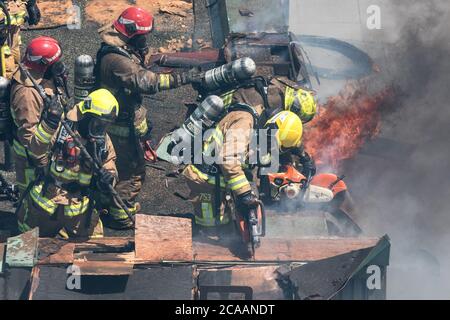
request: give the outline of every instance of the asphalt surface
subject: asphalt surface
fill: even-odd
[[[149,214],[180,214],[192,212],[191,204],[174,195],[177,191],[183,194],[187,194],[188,190],[183,180],[165,176],[178,168],[166,163],[159,162],[155,164],[161,169],[147,168],[147,178],[139,199],[142,207],[142,213]],[[185,104],[195,100],[195,92],[189,87],[184,87],[165,93],[160,93],[145,99],[145,106],[148,110],[148,118],[153,126],[153,141],[158,142],[163,135],[183,122],[186,110]],[[40,30],[24,31],[22,35],[24,45],[32,38],[43,35],[53,37],[59,41],[63,49],[64,61],[72,68],[70,73],[73,77],[73,63],[76,57],[82,54],[88,54],[94,57],[100,45],[100,39],[96,31],[100,26],[94,23],[83,21],[81,30],[70,30],[65,27],[49,30]],[[156,29],[149,38],[150,44],[154,49],[166,45],[166,40],[179,38],[183,35],[187,37],[191,36],[193,25],[183,29],[178,27],[181,23],[178,17],[167,15],[163,16],[156,16],[164,25]],[[0,201],[0,230],[14,230],[15,222],[11,203],[4,201]],[[10,182],[14,182],[14,173],[1,171]],[[83,8],[85,1],[73,1]],[[0,162],[3,162],[3,150],[0,150]],[[120,233],[107,231],[107,234],[124,234]],[[186,19],[182,22],[186,24]],[[178,30],[186,30],[181,32]]]

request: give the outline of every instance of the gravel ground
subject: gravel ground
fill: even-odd
[[[176,170],[174,166],[160,162],[155,165],[163,167],[166,171],[151,168],[147,168],[147,179],[139,199],[142,206],[142,212],[148,214],[174,214],[189,213],[192,209],[189,203],[173,195],[176,190],[182,194],[187,194],[188,190],[181,178],[177,179],[166,177],[167,173]],[[166,133],[183,122],[186,109],[184,103],[195,100],[195,92],[189,87],[173,90],[169,93],[160,93],[145,100],[145,105],[148,110],[149,119],[154,127],[153,131],[154,141],[158,141]],[[36,30],[23,32],[23,40],[25,44],[31,39],[37,36],[44,35],[51,36],[60,41],[63,49],[65,62],[73,68],[73,62],[78,55],[85,54],[95,55],[100,43],[97,33],[98,24],[83,21],[82,28],[78,30],[69,30],[65,27],[51,30]],[[187,22],[179,19],[179,17],[166,15],[159,18],[159,28],[150,37],[150,43],[152,47],[157,48],[165,45],[168,39],[191,36],[192,24],[186,29],[177,26]],[[0,201],[0,230],[14,229],[15,221],[11,204],[6,201]],[[14,182],[14,173],[1,171],[10,182]],[[84,7],[85,1],[73,1]],[[3,162],[3,151],[1,150],[0,162]],[[110,231],[106,234],[121,234]],[[186,30],[184,33],[176,30]],[[173,28],[168,28],[169,24]]]

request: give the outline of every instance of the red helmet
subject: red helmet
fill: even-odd
[[[57,41],[50,37],[42,36],[33,39],[30,41],[26,49],[25,55],[23,59],[25,66],[31,69],[36,70],[41,72],[45,72],[49,66],[53,65],[61,59],[62,53],[61,47]]]
[[[135,7],[130,7],[123,11],[122,13],[116,21],[114,21],[114,26],[116,30],[128,38],[132,38],[133,36],[143,34],[147,34],[152,31],[153,27],[153,17],[150,13],[145,10],[141,8]]]

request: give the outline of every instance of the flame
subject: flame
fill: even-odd
[[[338,169],[343,160],[353,158],[365,143],[379,134],[381,125],[381,112],[386,100],[391,94],[391,89],[385,89],[373,95],[368,95],[365,87],[358,84],[347,84],[345,88],[336,96],[330,97],[324,105],[320,107],[318,116],[306,126],[304,138],[306,151],[312,155],[319,167],[330,167],[336,170]]]

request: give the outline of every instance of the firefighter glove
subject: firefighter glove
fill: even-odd
[[[98,173],[97,178],[97,183],[99,190],[106,193],[110,191],[110,189],[113,185],[114,181],[114,175],[110,172],[103,168],[101,168]]]
[[[187,72],[183,72],[180,76],[182,85],[191,84],[201,84],[202,80],[202,74],[197,68],[193,68]]]
[[[256,209],[259,205],[259,201],[258,197],[251,191],[249,191],[237,196],[237,206],[238,210],[242,212],[246,212],[252,209]]]
[[[37,5],[37,1],[35,0],[29,0],[27,3],[26,7],[28,15],[28,24],[31,26],[36,25],[40,22],[41,16],[40,10]]]
[[[307,176],[310,175],[310,176],[314,176],[316,173],[316,167],[314,159],[306,152],[305,151],[300,161],[303,167],[302,173]]]
[[[46,125],[52,129],[56,130],[58,127],[62,117],[63,113],[63,108],[59,100],[57,95],[53,95],[53,96],[46,100],[44,104],[45,110],[43,117],[43,121],[47,124]]]

